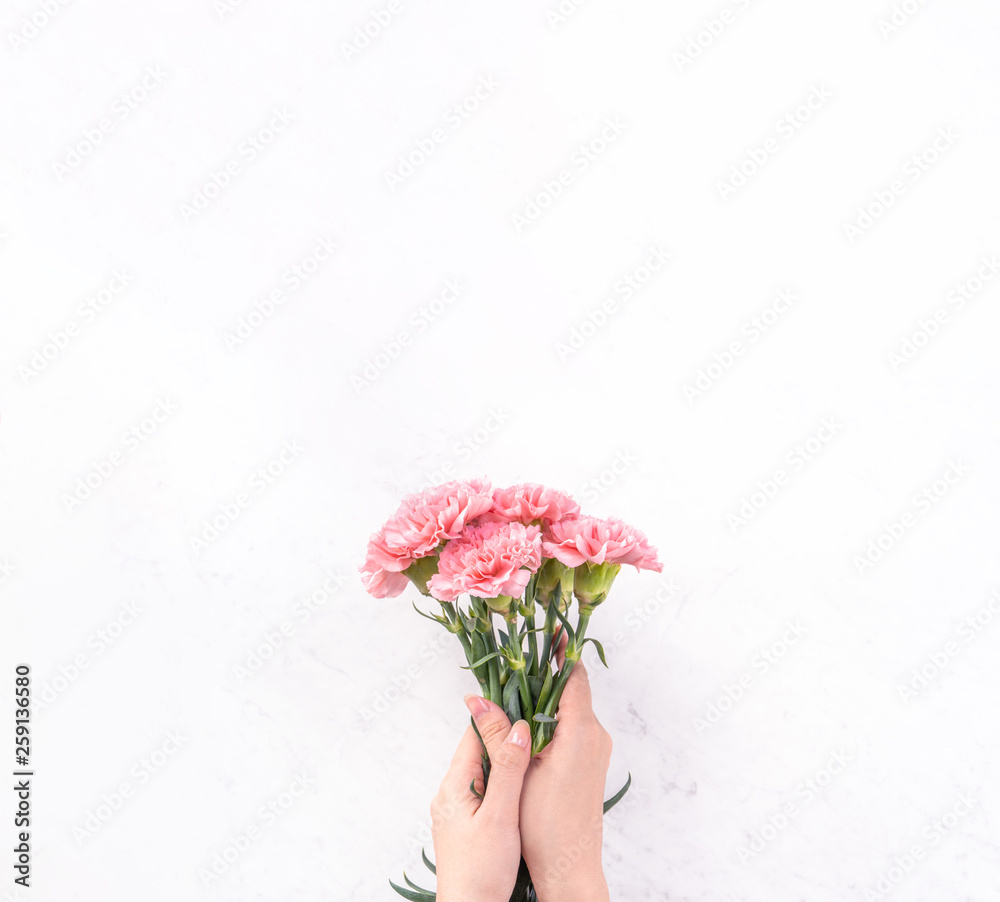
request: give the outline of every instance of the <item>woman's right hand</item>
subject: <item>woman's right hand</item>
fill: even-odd
[[[603,808],[605,785],[612,747],[611,736],[598,721],[593,710],[588,673],[582,661],[578,661],[571,672],[559,704],[555,733],[549,744],[531,760],[524,780],[520,803],[521,854],[527,865],[539,902],[607,902],[609,895],[601,860],[603,836]],[[557,653],[557,660],[563,664],[565,644],[563,640]]]

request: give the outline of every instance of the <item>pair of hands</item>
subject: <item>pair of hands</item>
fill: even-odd
[[[431,807],[433,839],[436,859],[438,902],[508,902],[523,855],[540,902],[607,902],[609,895],[601,864],[604,788],[612,747],[611,737],[594,716],[588,675],[582,662],[576,662],[559,704],[558,725],[552,740],[533,760],[530,756],[530,730],[526,720],[512,725],[501,707],[476,695],[464,698],[488,751],[491,764],[489,783],[482,801],[469,790],[471,781],[483,795],[482,747],[473,727],[468,726]]]

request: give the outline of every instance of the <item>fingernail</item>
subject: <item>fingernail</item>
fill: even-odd
[[[467,707],[474,718],[477,718],[490,711],[490,707],[484,698],[471,693],[465,695],[463,699]]]
[[[526,721],[520,720],[515,723],[507,737],[505,743],[512,742],[524,749],[528,749],[530,738],[530,730]]]

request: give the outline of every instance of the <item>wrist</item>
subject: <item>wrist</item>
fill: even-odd
[[[610,897],[606,882],[602,880],[599,886],[592,883],[585,886],[578,886],[567,884],[563,886],[543,890],[539,890],[536,886],[536,895],[539,902],[609,902]]]
[[[583,870],[576,869],[572,872],[548,882],[532,882],[539,902],[609,902],[609,889],[599,862],[595,869]]]
[[[442,892],[439,886],[436,896],[437,902],[508,902],[510,895],[509,891],[501,897],[492,895],[483,896],[481,889],[477,888],[473,889],[468,892],[452,892],[448,890]]]

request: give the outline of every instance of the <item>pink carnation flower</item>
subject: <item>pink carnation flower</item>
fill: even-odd
[[[579,512],[579,506],[568,494],[537,484],[525,483],[493,491],[493,507],[489,516],[529,524],[538,519],[546,525]]]
[[[401,594],[410,582],[402,572],[395,572],[376,567],[371,562],[367,562],[360,569],[362,576],[362,582],[367,592],[376,598],[386,598],[395,597]]]
[[[387,547],[396,551],[404,550],[415,558],[431,553],[442,543],[459,536],[469,522],[492,508],[492,490],[488,480],[473,479],[468,481],[454,481],[405,497],[397,511],[384,526]]]
[[[360,570],[364,587],[372,595],[377,598],[395,597],[401,594],[409,581],[402,573],[415,559],[407,549],[391,549],[386,543],[384,527],[371,536],[368,545],[366,559]]]
[[[392,547],[388,544],[385,533],[385,527],[381,527],[369,540],[365,565],[374,568],[380,568],[396,572],[406,569],[416,558],[412,550],[406,546]]]
[[[637,570],[644,569],[661,572],[663,568],[657,557],[656,551],[642,532],[615,518],[602,519],[588,516],[582,517],[572,516],[550,525],[543,537],[542,545],[545,556],[555,558],[567,566],[576,567],[586,562],[628,564],[634,565]]]
[[[441,544],[462,534],[469,521],[489,510],[492,505],[492,491],[489,481],[475,479],[467,482],[455,481],[404,498],[396,512],[369,541],[365,563],[359,568],[364,586],[376,598],[396,597],[404,591],[409,581],[402,574],[414,561],[434,552]]]
[[[539,526],[526,526],[522,523],[493,521],[468,529],[463,536],[448,543],[441,553],[438,565],[438,573],[431,577],[428,586],[432,595],[441,601],[452,601],[464,593],[484,598],[495,598],[502,595],[518,597],[523,593],[531,574],[541,565],[541,535]]]

